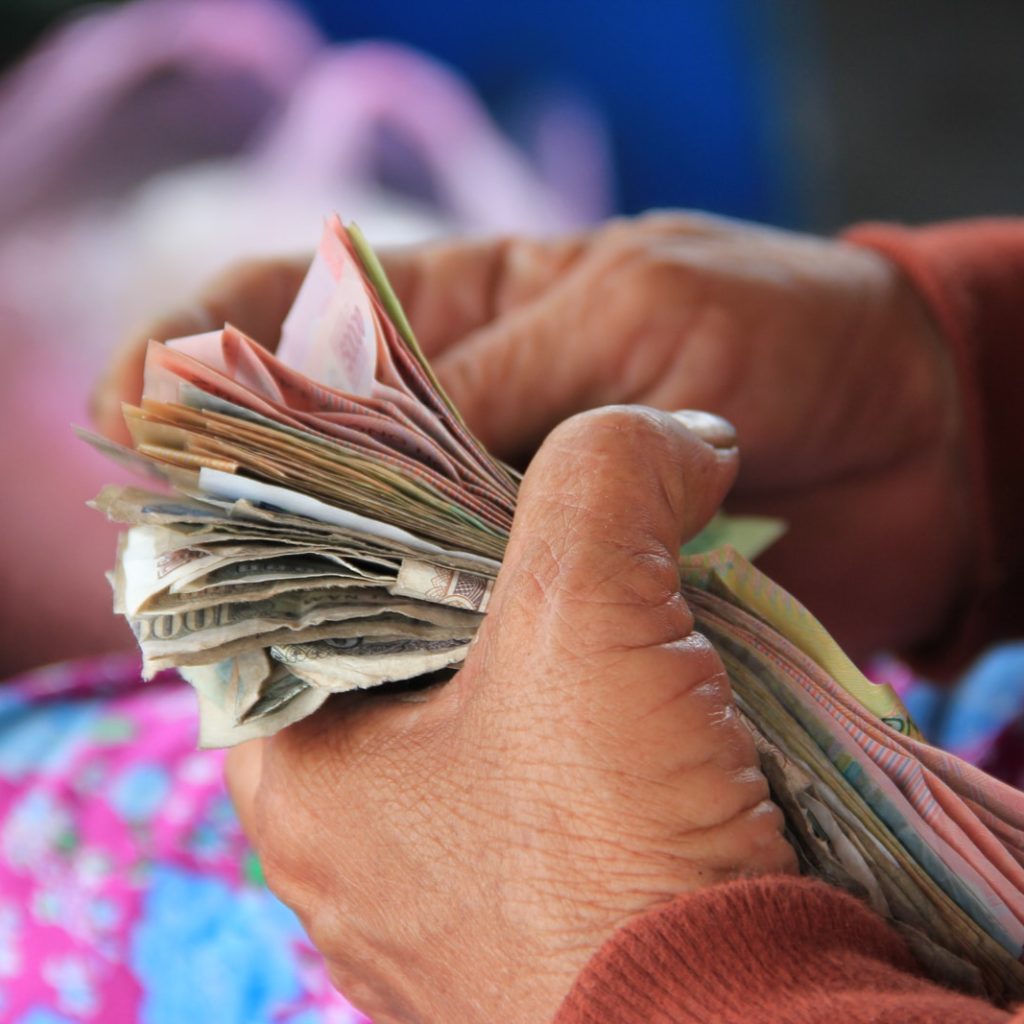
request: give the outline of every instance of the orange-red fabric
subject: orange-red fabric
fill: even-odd
[[[921,651],[911,652],[915,667],[932,674],[947,676],[960,669],[988,642],[1024,636],[1024,325],[1024,219],[990,219],[961,222],[914,229],[891,225],[862,225],[847,232],[846,240],[875,250],[897,264],[923,297],[950,348],[959,381],[968,446],[969,479],[978,547],[974,585],[956,627]]]
[[[817,881],[779,876],[727,883],[686,895],[620,929],[583,970],[557,1015],[554,1024],[862,1024],[1023,1024],[1024,1014],[1014,1016],[987,1003],[940,987],[921,977],[902,938],[859,900]]]

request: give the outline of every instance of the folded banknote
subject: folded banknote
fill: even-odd
[[[286,322],[276,356],[234,328],[148,346],[142,404],[123,409],[133,443],[128,449],[86,434],[99,449],[156,477],[157,486],[106,488],[94,505],[126,526],[111,577],[116,611],[127,617],[140,644],[146,674],[175,667],[198,692],[201,744],[220,747],[270,734],[314,712],[333,693],[405,681],[442,679],[461,665],[486,611],[512,523],[520,477],[483,449],[441,390],[377,261],[357,229],[332,218]],[[680,557],[680,583],[700,629],[713,642],[727,667],[737,707],[750,730],[803,871],[861,896],[905,934],[925,969],[936,979],[1003,1004],[1024,998],[1024,796],[922,741],[894,691],[867,681],[808,611],[754,568],[748,559],[777,529],[771,522],[717,520],[704,535],[704,551],[688,547]]]

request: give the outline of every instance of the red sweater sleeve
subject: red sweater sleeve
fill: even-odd
[[[1011,1021],[1010,1015],[988,1004],[936,986],[917,974],[914,959],[898,934],[862,903],[817,881],[792,878],[767,878],[729,883],[684,896],[620,929],[584,969],[557,1015],[555,1024],[748,1024],[808,1024],[822,1021],[975,1024]],[[1024,220],[986,220],[915,229],[886,225],[863,225],[847,233],[847,240],[879,251],[898,266],[921,294],[949,347],[959,382],[968,452],[968,483],[977,532],[976,574],[955,632],[918,654],[918,665],[940,671],[958,668],[985,643],[1024,631]],[[1014,1024],[1024,1024],[1024,1012],[1012,1017]]]
[[[859,900],[819,882],[802,878],[772,877],[726,883],[685,895],[621,928],[585,967],[558,1013],[553,1024],[820,1024],[824,1021],[862,1024],[1024,1024],[1024,1015],[1013,1016],[985,1002],[937,986],[917,975],[914,960],[899,935]]]
[[[959,668],[988,642],[1024,635],[1024,220],[975,220],[916,229],[890,225],[862,225],[847,232],[845,239],[880,252],[898,266],[921,294],[950,349],[959,382],[968,450],[968,483],[977,532],[976,574],[954,630],[917,654],[916,662],[923,670],[947,674]]]

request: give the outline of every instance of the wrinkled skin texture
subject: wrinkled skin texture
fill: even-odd
[[[720,503],[735,471],[735,453],[707,445],[658,413],[617,409],[576,418],[556,428],[529,466],[508,554],[484,628],[463,672],[420,704],[369,695],[333,701],[312,719],[232,755],[229,776],[237,805],[276,891],[297,910],[344,992],[378,1021],[534,1021],[549,1020],[583,964],[619,924],[679,893],[742,874],[792,869],[793,861],[747,735],[737,723],[720,661],[693,629],[676,584],[674,553]],[[484,442],[499,455],[523,461],[553,427],[583,409],[620,402],[715,411],[734,421],[745,454],[736,505],[786,517],[791,533],[763,559],[763,567],[804,600],[855,654],[881,646],[908,646],[934,637],[957,601],[971,553],[963,493],[957,404],[943,347],[915,294],[887,262],[855,247],[700,217],[660,214],[556,241],[455,242],[387,254],[384,263],[443,382]],[[271,345],[302,275],[298,263],[247,264],[216,282],[194,311],[169,316],[149,333],[159,338],[209,328],[226,319]],[[141,390],[141,343],[135,340],[112,368],[96,404],[101,426],[116,433],[116,402]]]
[[[882,648],[907,649],[937,638],[957,603],[972,556],[956,395],[943,346],[914,291],[885,259],[855,246],[694,215],[656,214],[567,239],[448,242],[385,254],[385,265],[440,378],[485,444],[501,456],[523,462],[552,427],[577,411],[611,403],[636,402],[667,409],[702,407],[733,421],[745,456],[733,507],[784,517],[791,531],[762,561],[762,568],[807,603],[854,656]],[[148,334],[163,338],[231,321],[271,345],[303,273],[299,261],[278,261],[238,267],[213,284],[196,308],[164,318]],[[142,340],[134,340],[112,366],[96,403],[100,423],[116,436],[119,398],[137,399],[141,386]]]
[[[507,554],[484,625],[464,667],[453,680],[416,703],[370,695],[336,699],[309,720],[231,752],[228,775],[237,807],[273,889],[296,910],[342,991],[375,1022],[534,1023],[551,1019],[583,965],[619,925],[681,893],[742,875],[796,870],[749,733],[736,716],[724,668],[679,595],[676,551],[712,514],[735,474],[736,450],[712,448],[664,413],[621,407],[581,415],[558,428],[544,444],[526,476]]]

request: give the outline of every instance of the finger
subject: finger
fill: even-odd
[[[378,256],[427,356],[436,356],[471,333],[515,309],[519,309],[551,288],[598,240],[604,245],[636,245],[665,236],[695,238],[716,234],[727,221],[702,214],[653,211],[636,218],[615,218],[597,229],[545,240],[510,237],[479,239],[454,239],[383,250]]]
[[[146,331],[133,336],[116,351],[90,395],[90,416],[98,431],[116,442],[127,445],[132,442],[122,414],[122,403],[138,405],[142,396],[145,356],[149,339],[164,340],[209,330],[213,326],[204,311],[197,307],[167,315],[150,326]]]
[[[731,428],[715,417],[697,414],[672,415],[634,407],[617,407],[580,415],[561,426],[541,448],[525,476],[506,556],[487,616],[463,674],[465,694],[484,715],[516,709],[554,722],[559,733],[578,730],[588,746],[599,741],[609,764],[625,762],[628,773],[660,772],[709,763],[714,773],[727,775],[755,763],[751,742],[731,707],[731,692],[722,662],[709,642],[694,631],[693,617],[680,592],[678,553],[681,543],[696,533],[714,513],[735,477],[738,461]],[[686,427],[686,421],[710,438],[711,444]]]
[[[728,221],[706,215],[657,212],[633,219],[618,219],[603,225],[543,289],[525,290],[521,300],[475,326],[457,343],[440,350],[434,366],[440,381],[473,430],[493,453],[514,463],[522,462],[557,424],[573,414],[602,405],[659,394],[659,383],[666,380],[665,368],[685,350],[682,326],[686,324],[696,277],[683,289],[679,263],[672,254],[680,245],[695,253],[712,246],[731,228]]]
[[[746,222],[699,210],[687,210],[654,208],[632,217],[620,217],[607,221],[598,232],[603,240],[627,239],[631,240],[684,239],[689,241],[720,237],[723,233],[750,227]]]
[[[254,846],[258,840],[255,815],[256,796],[262,775],[264,752],[264,740],[252,740],[231,749],[226,758],[224,767],[225,779],[230,796],[244,831]]]
[[[539,647],[530,653],[559,664],[568,650],[591,655],[670,643],[690,634],[693,619],[679,595],[678,548],[710,519],[734,480],[739,462],[731,428],[715,416],[687,413],[677,416],[639,407],[614,407],[576,416],[558,428],[542,446],[525,476],[503,569],[499,577],[484,631],[534,637]]]
[[[91,417],[101,433],[121,443],[131,443],[121,412],[122,403],[138,404],[141,398],[146,347],[150,338],[161,341],[216,329],[229,322],[273,351],[276,347],[284,319],[296,295],[308,265],[308,260],[282,258],[249,261],[230,267],[210,283],[193,306],[170,313],[131,337],[115,354],[93,391],[90,406]]]
[[[276,350],[284,320],[293,303],[310,264],[310,257],[251,260],[231,266],[213,280],[200,295],[199,305],[207,320],[217,327],[230,323],[271,351]]]
[[[628,370],[619,354],[636,330],[638,297],[646,293],[645,282],[637,277],[629,256],[636,242],[623,235],[623,240],[583,254],[561,270],[546,290],[468,333],[460,342],[439,354],[434,367],[443,386],[482,442],[498,456],[515,461],[530,453],[559,422],[578,412],[617,400],[620,395],[632,393]],[[635,344],[633,361],[648,358],[640,345]],[[617,286],[610,290],[602,285],[614,274]]]
[[[472,331],[461,342],[436,355],[434,368],[442,386],[475,435],[496,456],[521,465],[551,429],[563,419],[587,407],[585,396],[589,391],[595,364],[560,348],[554,340],[561,332],[561,299],[570,289],[561,282],[548,293]]]
[[[550,240],[506,238],[449,240],[386,250],[379,257],[425,353],[434,357],[471,332],[537,297],[577,260],[588,244],[588,235],[581,234]]]

